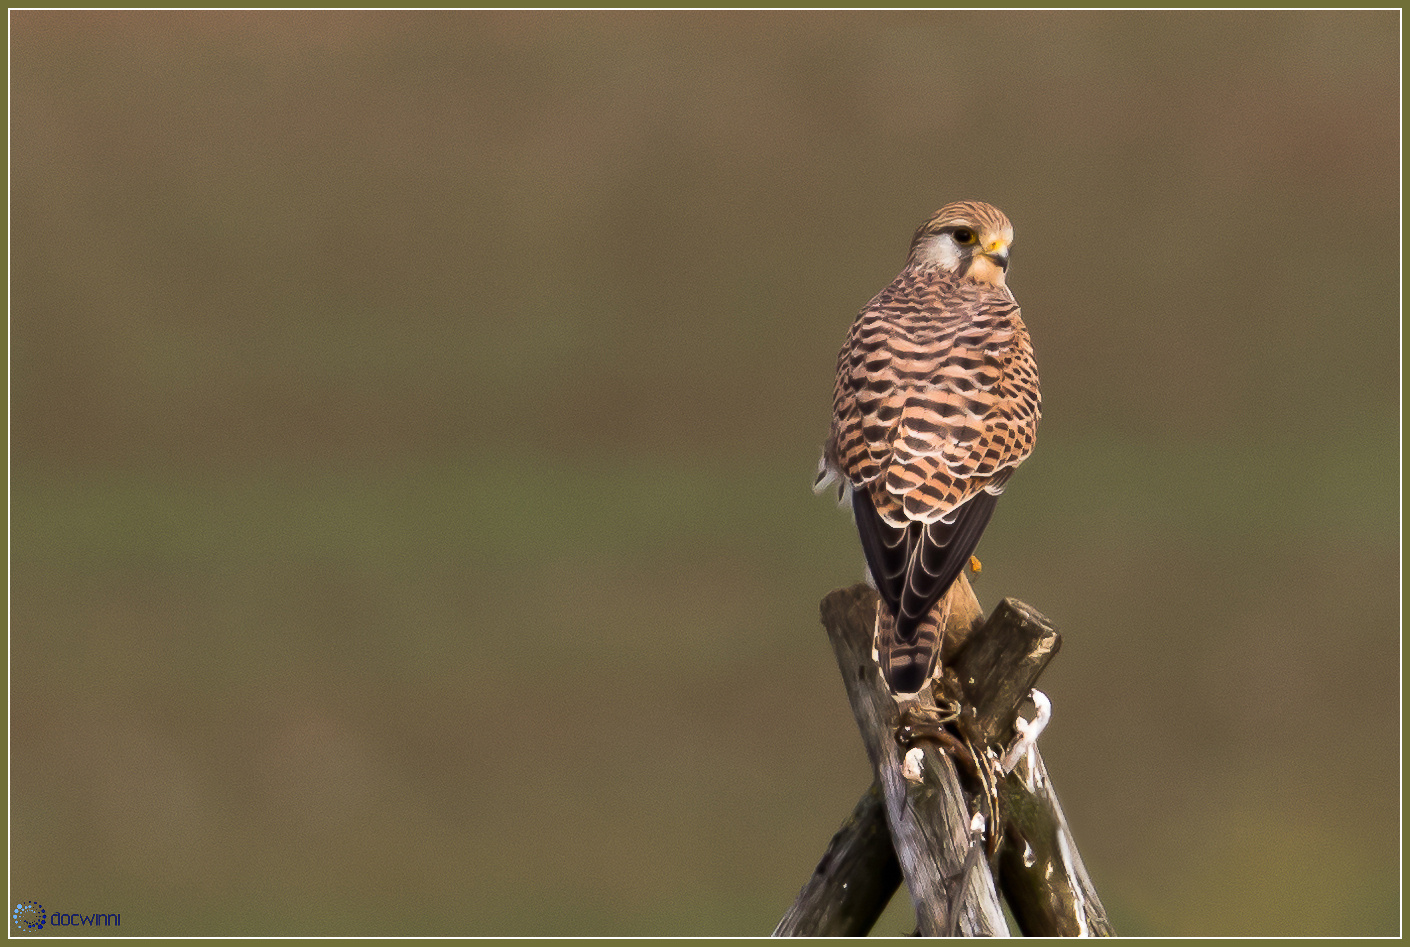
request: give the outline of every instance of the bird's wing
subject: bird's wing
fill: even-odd
[[[940,311],[929,313],[922,331],[907,331],[893,320],[860,318],[839,365],[839,389],[848,388],[837,459],[854,487],[853,507],[869,568],[884,600],[896,616],[898,639],[910,641],[918,624],[958,575],[977,544],[1009,475],[1031,450],[1040,409],[1036,371],[1028,338],[1012,298],[962,296]]]
[[[903,528],[893,527],[879,516],[867,490],[854,490],[852,495],[854,515],[870,572],[882,598],[896,618],[898,638],[903,642],[911,641],[919,624],[964,568],[993,512],[998,497],[982,489],[958,509],[953,522],[913,523]]]

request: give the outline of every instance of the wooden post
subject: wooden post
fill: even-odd
[[[807,883],[774,932],[773,936],[862,936],[869,932],[901,882],[901,869],[890,839],[881,787],[874,781],[832,840]]]
[[[1114,932],[1084,866],[1039,753],[1035,747],[998,785],[999,809],[1003,816],[1003,839],[998,858],[1000,886],[1022,933],[1031,936],[1114,936]],[[1017,735],[1013,724],[1019,709],[1062,644],[1059,634],[1042,614],[1016,599],[1004,599],[955,661],[951,688],[957,681],[964,705],[959,724],[977,745],[1001,752]]]
[[[898,703],[890,692],[870,651],[878,597],[871,588],[863,585],[830,594],[822,603],[822,618],[843,676],[848,697],[883,793],[891,839],[916,911],[919,930],[925,936],[940,936],[956,930],[968,936],[1008,936],[1008,930],[991,873],[985,862],[962,877],[960,872],[970,845],[970,811],[952,760],[932,746],[921,747],[920,781],[911,781],[902,774],[903,752],[895,737],[900,720]],[[916,697],[921,708],[936,707],[929,693],[924,692]],[[949,911],[952,900],[958,903],[959,917],[952,919]],[[964,884],[962,896],[952,888]]]
[[[948,757],[925,748],[922,784],[909,784],[899,773],[901,751],[894,738],[899,712],[870,654],[877,593],[862,585],[827,595],[822,604],[823,621],[834,648],[853,709],[878,777],[833,840],[813,876],[774,933],[778,936],[803,934],[849,936],[865,933],[884,909],[897,884],[893,863],[899,864],[915,904],[920,933],[1007,934],[988,864],[981,859],[960,902],[953,896],[954,872],[969,843],[956,830],[970,806]],[[1036,748],[997,786],[1004,831],[997,860],[1000,885],[1022,933],[1030,935],[1114,935],[1078,852]],[[964,577],[950,590],[942,691],[963,704],[958,728],[984,752],[1000,753],[1013,738],[1015,713],[1060,645],[1060,637],[1042,615],[1020,602],[1005,599],[986,622]],[[947,916],[950,903],[963,904],[957,925]],[[917,823],[934,818],[930,825],[941,830],[927,832]]]

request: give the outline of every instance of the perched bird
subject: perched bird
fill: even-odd
[[[1013,234],[1009,218],[988,203],[965,201],[945,205],[916,230],[905,267],[857,316],[839,353],[831,428],[819,467],[817,491],[839,479],[839,500],[849,495],[870,576],[880,595],[876,634],[878,660],[888,685],[896,695],[917,693],[934,675],[945,621],[940,602],[969,559],[1012,472],[1031,452],[1041,412],[1038,376],[1030,339],[1006,280]]]

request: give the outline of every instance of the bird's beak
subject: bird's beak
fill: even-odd
[[[1003,240],[995,240],[985,248],[984,255],[994,262],[1001,271],[1006,271],[1009,264],[1009,244]]]

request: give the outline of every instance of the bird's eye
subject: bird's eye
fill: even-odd
[[[972,229],[961,227],[953,230],[953,237],[956,242],[961,245],[968,245],[976,242],[976,235]]]

